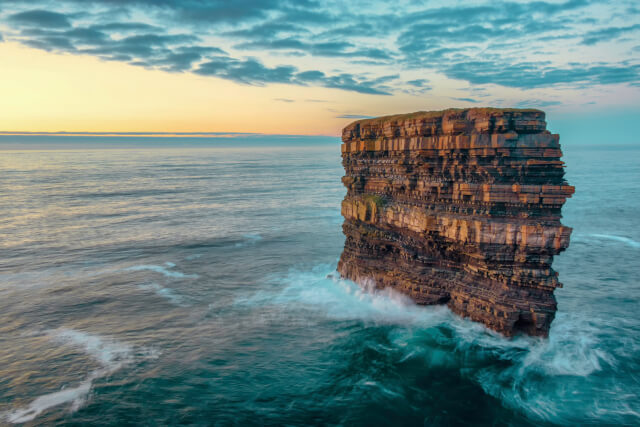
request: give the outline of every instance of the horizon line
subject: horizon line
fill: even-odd
[[[226,138],[249,137],[271,136],[288,137],[339,137],[334,135],[318,134],[309,135],[299,134],[260,133],[250,132],[154,132],[143,132],[139,131],[129,132],[87,131],[78,132],[70,131],[0,131],[0,136],[87,136],[110,137],[211,137]]]

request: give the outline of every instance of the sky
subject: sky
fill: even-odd
[[[481,106],[541,108],[546,111],[551,130],[574,132],[574,137],[590,144],[606,138],[608,143],[639,142],[634,128],[640,117],[640,4],[636,1],[567,0],[563,1],[474,1],[198,0],[38,0],[22,1],[0,0],[0,132],[229,132],[310,135],[339,135],[341,127],[358,118],[423,110]]]

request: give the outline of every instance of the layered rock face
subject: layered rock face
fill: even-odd
[[[508,336],[520,333],[546,337],[557,308],[553,290],[561,286],[551,265],[554,256],[568,247],[571,229],[560,224],[562,206],[575,190],[565,182],[558,135],[547,132],[544,112],[531,109],[489,109],[483,108],[407,114],[354,122],[343,129],[342,159],[346,174],[342,180],[348,192],[342,204],[346,242],[337,268],[342,276],[360,283],[374,283],[378,288],[390,287],[409,296],[419,304],[447,304],[453,312],[472,319]]]

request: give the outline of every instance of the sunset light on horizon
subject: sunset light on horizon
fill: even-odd
[[[0,7],[0,130],[7,132],[235,132],[337,136],[344,125],[358,118],[421,110],[483,106],[540,108],[553,113],[562,128],[565,118],[580,115],[592,124],[598,118],[640,115],[639,25],[631,25],[628,18],[640,16],[633,2],[566,1],[530,3],[513,1],[496,8],[482,2],[463,3],[402,1],[393,9],[380,2],[364,9],[361,2],[340,3],[245,1],[230,6],[224,2],[137,1],[115,7],[108,1],[4,2]]]

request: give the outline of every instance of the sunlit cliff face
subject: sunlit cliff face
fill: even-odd
[[[211,1],[141,1],[120,3],[103,0],[54,2],[38,0],[30,2],[5,1],[0,7],[0,91],[0,130],[63,131],[227,131],[337,135],[342,126],[356,118],[408,111],[489,105],[498,106],[538,107],[564,114],[591,114],[594,118],[605,111],[636,109],[640,99],[640,27],[637,23],[640,12],[634,2],[570,1],[526,2],[401,2],[388,6],[383,2],[329,2],[273,0]]]

